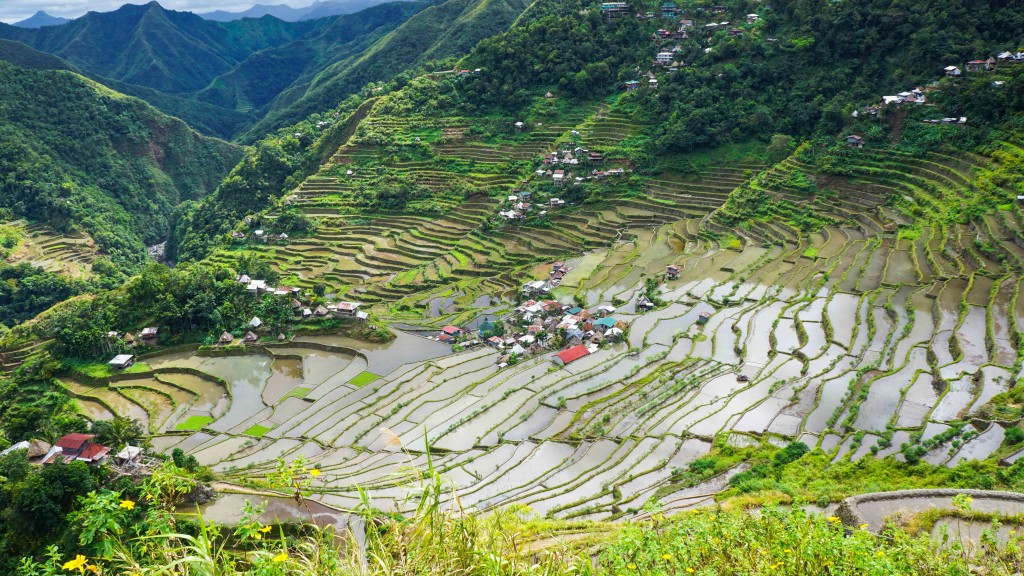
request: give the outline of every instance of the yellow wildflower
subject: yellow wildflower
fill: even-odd
[[[286,551],[281,553],[273,557],[273,562],[278,563],[284,562],[288,560],[289,556]]]
[[[667,561],[672,559],[672,557],[671,555],[666,553],[662,555],[662,559]]]
[[[63,564],[62,568],[69,571],[78,570],[81,572],[84,572],[84,567],[87,561],[86,556],[79,554],[73,559]]]
[[[272,530],[272,526],[268,525],[259,529],[259,532],[266,534]]]
[[[691,567],[687,567],[686,570],[687,573],[693,573],[696,571]]]
[[[321,471],[318,469],[314,468],[309,471],[310,476],[312,477],[316,477],[321,475]]]
[[[121,509],[122,508],[128,510],[133,510],[135,506],[135,502],[130,500],[122,500],[119,505]]]
[[[840,522],[840,518],[836,516],[832,516],[828,517],[828,522],[835,524]]]
[[[93,573],[98,575],[99,573],[99,568],[95,565],[90,565],[92,564],[85,566],[85,569]]]
[[[866,523],[859,525],[859,529],[863,530],[867,530],[869,526],[867,523]]]
[[[885,555],[884,552],[885,551],[880,550],[878,552],[877,550],[876,556],[881,557]]]
[[[635,570],[637,566],[633,563],[631,563],[627,565],[627,568],[631,570]]]

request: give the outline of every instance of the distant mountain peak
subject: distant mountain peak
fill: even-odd
[[[55,16],[53,16],[42,10],[39,10],[32,16],[24,20],[14,23],[13,26],[24,28],[39,28],[47,26],[58,26],[66,23],[70,21],[69,19]]]

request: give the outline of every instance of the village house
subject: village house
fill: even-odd
[[[319,317],[324,317],[330,315],[330,310],[322,304],[317,306],[315,310],[313,311],[313,315]]]
[[[845,137],[845,140],[848,145],[859,149],[864,147],[864,141],[862,136],[856,135],[849,135]]]
[[[533,294],[545,294],[549,292],[552,286],[547,282],[540,280],[536,281],[528,282],[523,287],[522,292],[524,296],[529,296]]]
[[[729,30],[729,34],[732,36],[737,37],[742,35],[743,34],[743,30],[734,27]]]
[[[639,81],[631,80],[624,83],[626,93],[631,92],[636,90],[639,85]]]
[[[959,77],[962,73],[959,67],[955,66],[948,66],[944,68],[945,75],[948,77]]]
[[[688,19],[684,19],[679,21],[679,26],[678,31],[683,32],[688,29],[693,28],[695,24],[693,20]]]
[[[681,14],[682,10],[678,8],[674,2],[662,2],[660,9],[660,14],[662,18],[674,18]]]
[[[462,337],[464,333],[461,328],[451,325],[447,325],[442,328],[438,337],[438,340],[444,342],[450,342]]]
[[[669,64],[673,60],[673,56],[672,52],[668,51],[664,51],[658,53],[655,58],[655,63],[659,65],[665,65]]]
[[[338,303],[334,307],[335,316],[354,318],[358,316],[361,303],[343,301]]]
[[[126,445],[123,449],[114,456],[114,461],[118,466],[127,467],[133,467],[141,465],[144,452],[143,448],[138,446]]]
[[[148,343],[152,343],[158,337],[159,329],[158,327],[144,327],[140,334],[141,338]]]
[[[258,329],[263,325],[263,321],[258,317],[254,316],[247,325],[253,329]]]
[[[242,342],[249,344],[258,342],[259,336],[253,332],[249,330],[245,335]]]
[[[106,458],[110,450],[107,446],[92,442],[94,435],[78,433],[71,433],[60,438],[43,459],[43,464],[47,465],[57,462],[69,463],[75,461],[83,461],[90,465],[96,465],[102,463]]]
[[[628,4],[625,2],[606,2],[601,4],[601,11],[604,16],[608,18],[617,18],[628,15],[630,10]]]
[[[516,133],[522,132],[524,128],[525,124],[521,121],[518,121],[514,123],[514,128]]]
[[[995,66],[996,60],[990,57],[989,59],[983,60],[973,60],[966,63],[966,69],[970,72],[979,72],[993,70]]]
[[[697,323],[700,325],[704,325],[708,322],[712,315],[711,312],[705,311],[700,313],[697,319]]]
[[[746,21],[751,24],[758,21],[760,18],[757,14],[753,13],[750,13],[745,16]]]
[[[559,169],[554,171],[552,177],[553,184],[556,186],[562,186],[564,182],[566,174],[564,170]]]
[[[559,199],[561,198],[554,197],[549,200],[549,206],[552,207],[559,207],[564,205],[566,201]]]
[[[135,356],[130,354],[119,354],[109,361],[107,365],[116,370],[124,370],[131,367],[134,364]]]
[[[648,87],[651,89],[657,89],[658,85],[658,82],[656,78],[652,78],[648,79]]]
[[[225,331],[221,335],[218,340],[218,345],[226,345],[231,344],[235,337],[229,332]]]
[[[587,347],[580,344],[578,344],[552,356],[552,362],[559,366],[564,366],[570,363],[591,354]]]
[[[674,265],[668,265],[666,271],[666,275],[669,280],[679,279],[678,278],[680,274],[680,266],[672,264]]]

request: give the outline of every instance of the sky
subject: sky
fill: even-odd
[[[106,12],[115,10],[125,3],[144,4],[149,0],[133,0],[129,2],[122,0],[68,0],[58,1],[36,0],[0,0],[0,21],[11,23],[22,20],[41,10],[55,16],[70,18],[76,18],[90,11]],[[309,6],[314,0],[158,0],[164,8],[181,11],[207,12],[215,10],[242,11],[257,3],[266,4],[286,4],[294,7]]]

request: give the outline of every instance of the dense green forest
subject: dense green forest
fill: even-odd
[[[898,92],[939,78],[944,66],[993,55],[1024,43],[1024,12],[1010,2],[979,2],[895,3],[888,0],[833,2],[822,0],[778,2],[767,8],[758,2],[737,2],[716,18],[739,25],[735,36],[726,28],[711,33],[692,29],[688,39],[670,40],[664,48],[680,48],[672,56],[684,65],[677,73],[665,75],[656,91],[640,91],[630,97],[637,99],[635,120],[658,125],[651,145],[664,152],[682,152],[755,138],[765,140],[777,133],[799,136],[836,133],[854,103],[874,100],[880,94]],[[531,20],[481,43],[463,66],[486,71],[458,85],[460,101],[439,103],[443,106],[462,104],[469,113],[514,112],[522,108],[536,89],[549,87],[577,100],[605,95],[652,67],[651,26],[631,18],[603,22],[596,9],[581,15],[581,6],[569,4],[556,14]],[[702,21],[711,15],[710,5],[699,3],[686,14]],[[738,24],[748,12],[761,15],[755,24]]]
[[[161,114],[140,100],[124,97],[70,72],[25,70],[0,61],[0,153],[0,207],[8,218],[24,218],[49,224],[60,231],[85,230],[117,265],[133,267],[144,261],[145,245],[159,242],[168,235],[171,213],[182,200],[199,198],[212,191],[241,155],[239,147],[200,135],[179,120]]]
[[[156,1],[141,5],[126,4],[114,12],[91,12],[65,25],[31,29],[0,25],[0,37],[22,42],[39,50],[58,56],[83,69],[101,76],[170,93],[192,92],[204,88],[216,77],[227,72],[254,52],[291,41],[316,28],[328,24],[326,19],[291,24],[271,17],[226,23],[211,22],[191,13],[165,10]]]
[[[110,13],[91,13],[66,25],[32,30],[0,25],[0,38],[16,41],[63,59],[67,64],[32,56],[37,65],[54,68],[70,66],[119,92],[141,98],[165,112],[181,118],[208,134],[253,143],[268,133],[292,125],[310,115],[334,108],[340,100],[361,90],[367,83],[388,81],[400,73],[446,57],[465,55],[478,41],[508,28],[528,5],[522,0],[506,0],[484,3],[477,0],[390,2],[341,16],[290,23],[269,17],[215,23],[189,13],[166,10],[155,2],[140,6],[127,5]],[[26,51],[6,51],[26,63]]]
[[[265,118],[243,135],[243,141],[252,141],[273,130],[295,123],[312,114],[333,108],[339,100],[361,91],[367,84],[388,82],[406,73],[435,69],[441,66],[435,62],[451,57],[460,57],[469,52],[477,43],[491,35],[505,30],[517,20],[530,3],[523,0],[446,0],[419,12],[365,49],[334,60],[306,84],[300,83],[283,92]]]

